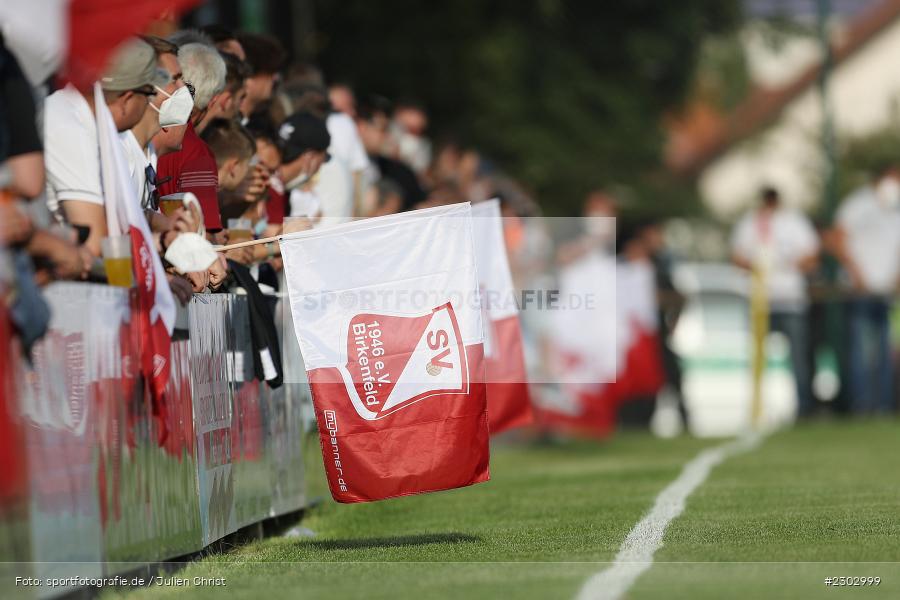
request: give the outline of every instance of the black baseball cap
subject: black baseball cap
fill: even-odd
[[[307,112],[297,112],[288,117],[281,125],[278,132],[278,136],[282,145],[283,163],[291,162],[308,150],[321,151],[327,151],[330,144],[330,135],[327,129],[325,120]],[[331,158],[326,154],[326,161]]]

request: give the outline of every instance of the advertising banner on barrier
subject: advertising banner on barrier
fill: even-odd
[[[132,570],[139,565],[189,554],[239,527],[303,508],[304,497],[300,395],[294,383],[273,391],[253,378],[252,369],[241,369],[240,348],[249,348],[246,298],[225,294],[196,296],[189,307],[191,339],[174,341],[170,348],[170,366],[162,415],[155,408],[140,367],[140,333],[134,319],[135,291],[92,283],[53,283],[43,290],[53,315],[47,334],[33,347],[30,365],[0,325],[0,344],[17,351],[0,352],[0,409],[4,468],[0,474],[0,555],[17,575],[29,574],[40,578],[97,577]],[[61,595],[74,587],[43,588],[40,595]],[[0,566],[0,576],[13,572]]]
[[[203,546],[236,530],[233,506],[234,484],[232,469],[232,395],[228,377],[234,370],[234,355],[226,350],[233,348],[232,336],[231,307],[232,297],[227,295],[195,295],[191,302],[190,329],[192,373],[191,377],[199,494],[199,504]]]
[[[272,500],[269,485],[270,478],[269,457],[264,448],[264,428],[262,418],[263,395],[267,392],[268,386],[254,378],[253,361],[248,300],[246,296],[233,297],[231,308],[231,327],[228,353],[232,364],[229,375],[233,398],[232,428],[230,437],[232,446],[232,469],[234,484],[233,502],[237,528],[269,516]]]
[[[510,271],[503,231],[499,200],[494,199],[472,205],[472,212],[476,259],[480,287],[483,315],[486,388],[490,430],[492,434],[530,423],[532,418],[522,338],[515,292]]]
[[[102,574],[103,548],[101,517],[98,493],[98,456],[99,420],[97,414],[96,392],[102,378],[109,376],[120,360],[111,353],[101,350],[99,341],[108,335],[117,340],[127,304],[123,290],[84,284],[59,283],[49,286],[44,293],[52,313],[49,331],[32,349],[31,366],[20,362],[20,407],[25,425],[29,489],[30,537],[35,577],[98,576]],[[66,589],[57,589],[54,593],[61,594]]]
[[[360,502],[464,486],[488,480],[488,430],[484,381],[482,317],[474,252],[471,207],[465,203],[364,220],[285,236],[281,246],[296,331],[311,385],[326,471],[332,495],[338,502]]]

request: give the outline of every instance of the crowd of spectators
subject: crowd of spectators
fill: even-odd
[[[500,197],[505,216],[537,215],[536,204],[518,183],[500,173],[475,150],[452,140],[431,141],[426,107],[412,100],[395,101],[329,78],[312,64],[290,63],[285,48],[272,36],[213,26],[171,32],[166,38],[148,35],[130,38],[115,49],[99,78],[100,96],[90,87],[76,87],[60,74],[23,60],[22,36],[0,42],[0,253],[14,289],[6,291],[13,322],[26,347],[44,332],[50,318],[39,289],[53,280],[106,281],[102,242],[108,235],[109,193],[104,193],[95,102],[102,96],[118,132],[134,190],[167,270],[168,283],[175,297],[185,305],[193,294],[225,292],[240,287],[276,294],[281,266],[277,236],[304,229],[443,204]],[[893,397],[887,333],[889,296],[895,289],[898,269],[900,177],[892,166],[879,179],[845,204],[828,247],[838,257],[860,298],[851,308],[852,365],[850,383],[857,398],[871,398],[868,406],[887,410]],[[762,207],[739,225],[734,238],[734,261],[751,269],[761,248],[773,247],[779,261],[771,277],[772,327],[787,334],[792,346],[801,412],[812,411],[807,331],[801,318],[806,305],[804,276],[817,258],[820,242],[804,218],[778,209],[777,193],[770,190]],[[193,245],[176,243],[187,234],[200,238],[211,258],[203,269],[179,269],[176,254]],[[877,330],[878,360],[866,360],[866,328]],[[521,241],[521,227],[507,223],[507,241],[512,252]],[[254,239],[264,242],[214,253],[215,247]]]
[[[176,31],[164,38],[149,35],[130,38],[116,48],[97,81],[118,133],[132,183],[166,270],[171,291],[185,305],[193,294],[223,292],[249,284],[235,272],[246,266],[258,288],[271,295],[278,290],[279,234],[444,203],[486,199],[501,192],[519,205],[519,212],[533,211],[533,202],[510,180],[486,177],[486,165],[475,152],[448,141],[433,151],[426,108],[412,100],[394,103],[381,96],[359,92],[345,83],[332,83],[313,64],[288,64],[287,52],[275,37],[214,26]],[[35,340],[47,326],[48,314],[41,310],[40,287],[54,280],[107,281],[103,258],[103,240],[108,237],[108,193],[104,193],[94,88],[69,83],[61,71],[29,78],[19,66],[17,45],[8,40],[0,48],[3,107],[0,245],[14,267],[17,287],[13,313],[23,339]],[[209,249],[258,237],[272,241],[200,256],[216,256],[204,270],[182,271],[173,257],[173,243],[186,234],[198,234]]]

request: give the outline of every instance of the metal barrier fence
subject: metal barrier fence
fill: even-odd
[[[50,332],[33,348],[28,361],[6,331],[0,333],[0,421],[0,563],[17,564],[15,575],[41,578],[100,577],[197,551],[237,529],[304,507],[301,405],[307,393],[302,384],[286,383],[275,391],[254,378],[247,297],[229,294],[195,295],[188,308],[189,331],[177,331],[171,350],[172,366],[164,407],[154,406],[142,378],[138,376],[139,355],[137,329],[130,317],[133,298],[126,290],[85,283],[55,283],[44,291],[53,312]],[[38,588],[39,596],[52,596],[69,590]]]

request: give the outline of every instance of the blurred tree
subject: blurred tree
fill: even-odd
[[[900,164],[900,115],[895,114],[889,126],[863,135],[855,136],[844,135],[840,139],[837,161],[838,200],[842,200],[857,188],[871,181],[879,169],[892,164]],[[821,177],[815,182],[821,187]]]
[[[547,0],[448,0],[426,4],[415,0],[317,0],[315,6],[317,37],[317,59],[330,79],[348,81],[362,92],[377,92],[393,98],[414,97],[425,103],[431,113],[435,138],[448,132],[490,155],[505,169],[534,188],[548,214],[577,214],[584,193],[591,187],[612,182],[642,186],[644,175],[659,168],[662,142],[661,113],[681,103],[690,87],[704,38],[733,30],[743,18],[738,0],[680,0],[676,2],[637,0],[606,2]]]

